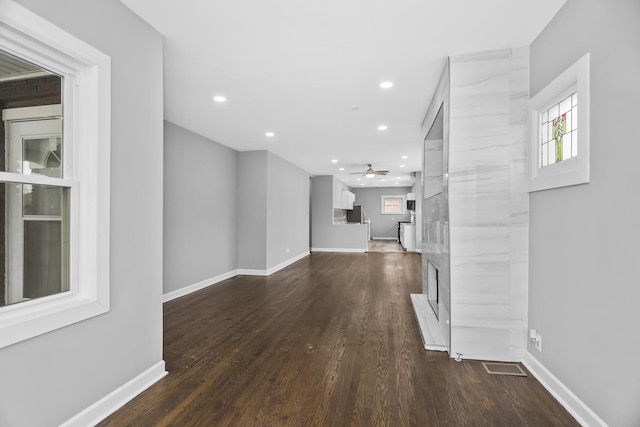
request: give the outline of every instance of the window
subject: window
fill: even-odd
[[[543,112],[541,118],[541,131],[539,137],[540,145],[539,149],[540,159],[539,167],[544,167],[577,156],[578,143],[577,136],[577,92],[573,92],[562,100]]]
[[[4,243],[4,260],[0,261],[0,307],[24,302],[43,297],[69,291],[68,271],[69,215],[68,209],[70,193],[78,181],[64,179],[62,166],[70,157],[63,154],[62,125],[62,109],[60,104],[2,109],[2,115],[5,138],[0,143],[4,161],[0,163],[0,171],[6,173],[0,183],[0,209],[4,214],[0,216],[0,241]],[[39,104],[48,99],[49,94],[43,95],[36,91],[31,98],[8,91],[0,93],[0,102],[11,105],[16,98],[20,98],[21,102]],[[19,83],[21,87],[37,84],[43,78],[12,80],[7,80],[9,73],[0,78],[0,87],[9,87],[2,83]],[[8,63],[1,60],[7,56],[0,50],[0,67]],[[39,183],[33,183],[30,178],[37,178]],[[8,58],[14,63],[18,58]],[[58,88],[58,97],[60,85],[51,85]]]
[[[106,312],[109,308],[109,239],[110,117],[110,58],[13,2],[5,2],[0,12],[0,100],[2,111],[2,149],[0,153],[0,220],[1,271],[0,280],[0,348]],[[13,99],[11,93],[29,93],[30,84],[36,85],[41,96]],[[21,91],[2,90],[20,85]]]
[[[585,183],[589,182],[589,62],[589,54],[586,54],[531,99],[529,105],[530,115],[529,186],[530,192]]]
[[[405,200],[404,196],[394,195],[382,195],[381,198],[381,214],[388,214],[392,215],[404,214],[404,208]]]

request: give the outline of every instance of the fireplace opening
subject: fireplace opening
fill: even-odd
[[[430,262],[427,263],[428,268],[427,275],[427,299],[434,312],[437,319],[439,315],[438,305],[439,301],[439,273],[437,268]]]

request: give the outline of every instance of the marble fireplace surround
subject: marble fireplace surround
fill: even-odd
[[[450,57],[446,65],[422,126],[425,139],[424,186],[428,186],[427,178],[442,174],[442,192],[435,194],[424,191],[423,209],[423,294],[426,293],[427,263],[431,263],[438,268],[440,285],[438,324],[451,357],[506,361],[521,361],[526,351],[527,304],[528,234],[527,154],[528,48],[522,47]],[[426,138],[441,107],[443,115],[442,146],[442,169],[433,163],[434,143]]]

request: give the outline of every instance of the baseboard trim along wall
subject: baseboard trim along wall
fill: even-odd
[[[177,290],[169,292],[163,295],[163,303],[189,294],[207,287],[227,279],[234,277],[239,274],[237,270],[233,270],[228,272],[202,281],[191,285],[186,286]]]
[[[392,240],[397,241],[397,237],[371,237],[371,240]]]
[[[158,381],[168,373],[165,369],[165,361],[160,361],[142,373],[93,404],[62,424],[61,427],[83,427],[95,425],[116,411],[142,392]]]
[[[355,253],[363,253],[367,251],[367,249],[347,248],[311,248],[311,252],[334,252]]]
[[[607,427],[607,424],[566,386],[535,358],[527,351],[522,362],[525,366],[536,378],[553,396],[558,402],[562,404],[573,417],[583,426],[598,426]]]
[[[240,275],[267,276],[268,276],[288,266],[309,255],[311,251],[306,251],[289,259],[281,263],[266,270],[248,269],[238,269],[236,274]]]

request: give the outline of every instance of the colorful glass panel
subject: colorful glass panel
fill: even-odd
[[[577,94],[573,93],[551,106],[540,115],[540,143],[539,147],[540,157],[539,167],[543,167],[566,160],[577,155]]]

